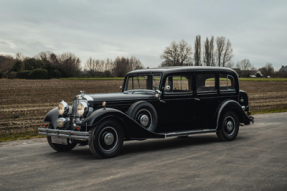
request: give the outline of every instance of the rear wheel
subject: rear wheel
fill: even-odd
[[[91,129],[91,138],[89,142],[89,147],[92,153],[96,156],[102,158],[110,158],[116,156],[119,152],[123,144],[124,134],[121,126],[116,122],[112,120],[106,120],[102,122],[97,126]]]
[[[220,140],[225,141],[230,141],[234,140],[237,136],[239,131],[239,120],[237,114],[232,111],[228,111],[230,112],[226,112],[221,121],[221,126],[219,130],[217,131],[217,135]]]

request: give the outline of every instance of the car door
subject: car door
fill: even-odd
[[[218,78],[216,73],[197,73],[195,76],[195,102],[194,107],[195,121],[196,129],[211,129],[215,128],[214,123],[214,117],[218,107],[220,103],[220,100],[218,94],[218,82],[217,78]]]
[[[162,100],[160,104],[161,112],[160,117],[164,123],[164,127],[166,131],[176,131],[187,130],[192,129],[193,122],[191,117],[189,117],[193,115],[193,103],[194,99],[193,94],[192,81],[191,74],[187,73],[183,73],[177,74],[168,75],[164,78],[164,82],[163,86],[164,86],[163,94],[161,100]]]

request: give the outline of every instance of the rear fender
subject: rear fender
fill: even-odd
[[[164,135],[157,134],[153,132],[149,131],[144,128],[138,123],[126,114],[116,109],[111,108],[107,108],[105,109],[99,109],[93,112],[90,116],[85,119],[82,123],[85,126],[94,127],[96,126],[104,120],[109,119],[113,119],[117,121],[121,124],[124,129],[125,134],[126,132],[126,137],[130,139],[135,139],[156,138],[164,138]]]
[[[248,125],[250,124],[250,120],[248,116],[246,114],[241,107],[241,105],[237,102],[233,100],[226,100],[220,105],[218,111],[216,115],[216,129],[220,129],[220,121],[222,117],[223,117],[226,112],[231,111],[235,112],[237,114],[240,123],[245,123],[243,124]]]

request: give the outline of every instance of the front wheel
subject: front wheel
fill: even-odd
[[[110,158],[116,156],[120,150],[123,144],[124,134],[121,126],[116,122],[112,120],[106,120],[102,122],[97,126],[92,128],[91,131],[91,135],[89,143],[89,147],[92,153],[96,156],[102,158]]]
[[[220,140],[225,141],[230,141],[234,140],[237,136],[239,131],[239,120],[237,114],[232,111],[228,111],[230,112],[226,112],[221,121],[221,126],[219,130],[217,131],[217,135]]]
[[[47,136],[47,140],[49,144],[51,147],[52,148],[57,151],[59,152],[63,152],[72,150],[77,144],[76,142],[69,143],[68,141],[67,145],[57,144],[52,142],[52,140],[51,136]]]

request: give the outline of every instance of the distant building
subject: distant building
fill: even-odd
[[[282,66],[279,71],[280,72],[287,72],[287,65],[285,66],[282,65]]]
[[[263,77],[263,76],[259,70],[258,71],[256,70],[242,70],[239,68],[231,68],[236,71],[238,75],[238,77]]]

